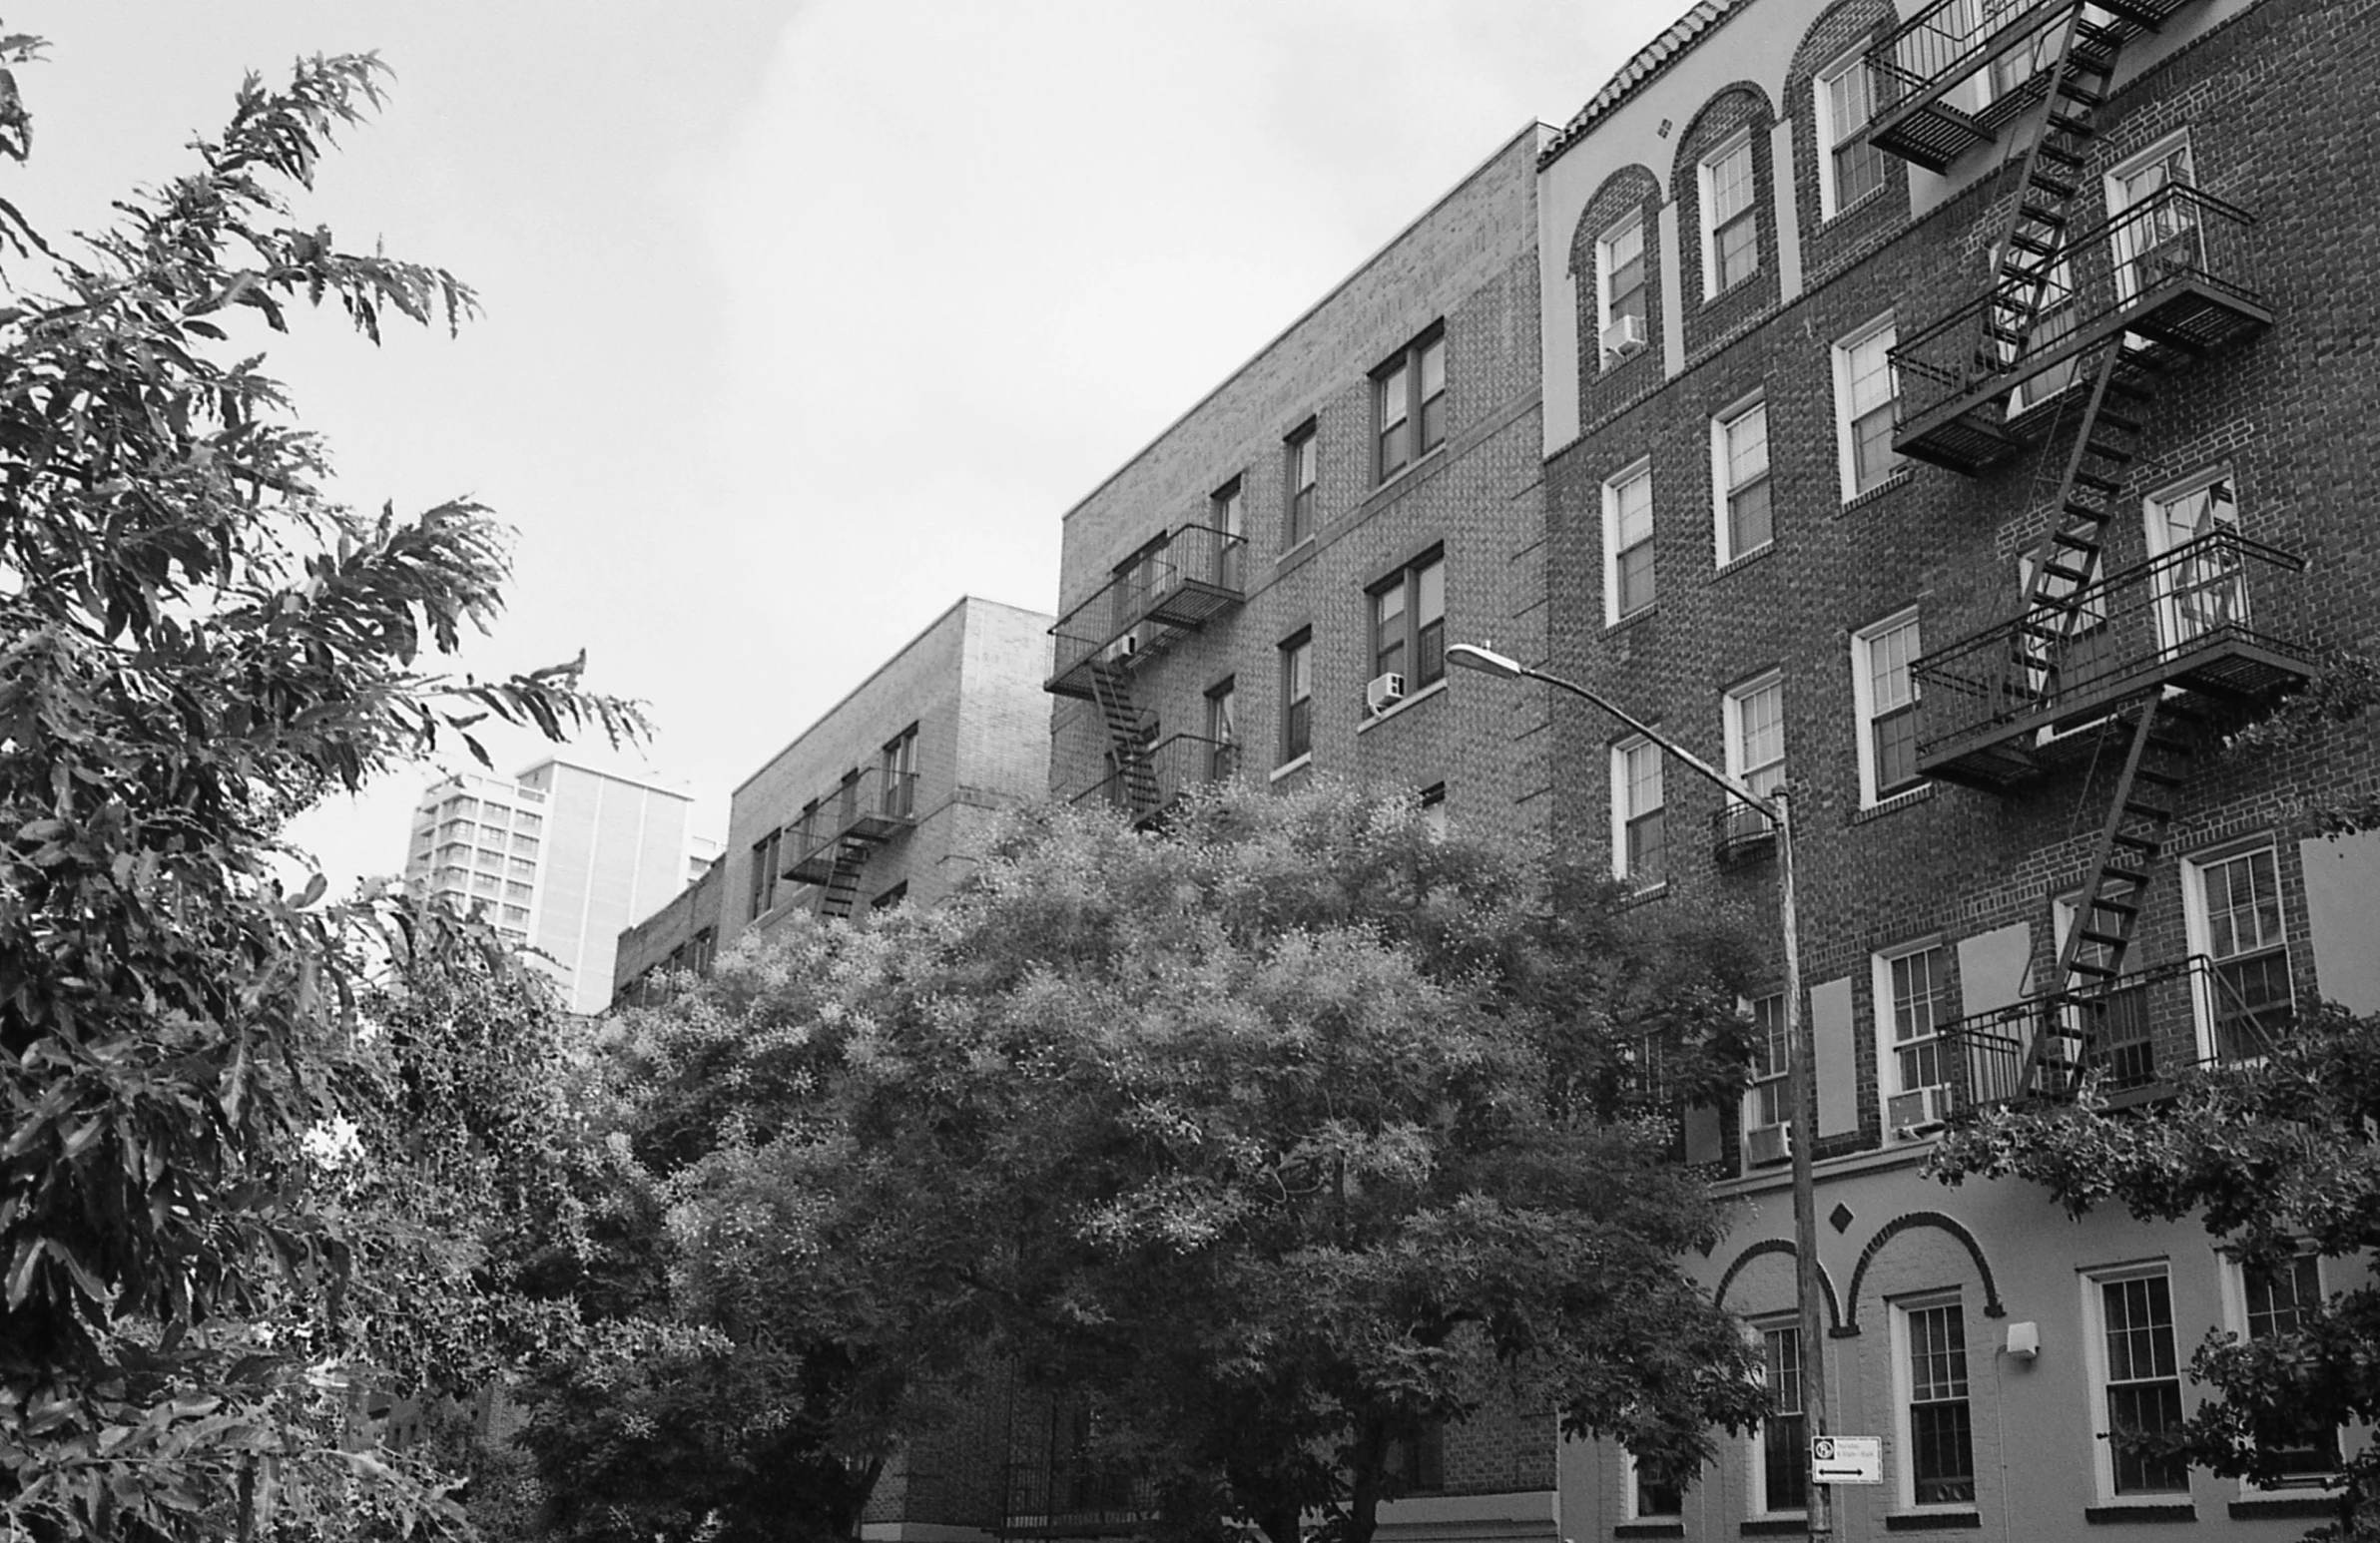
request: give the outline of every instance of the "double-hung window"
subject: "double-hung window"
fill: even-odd
[[[1626,1481],[1627,1511],[1630,1520],[1654,1520],[1680,1517],[1685,1486],[1674,1467],[1651,1458],[1640,1458],[1628,1453],[1626,1460]]]
[[[1373,374],[1377,481],[1385,482],[1443,443],[1446,429],[1446,342],[1443,330],[1432,329]]]
[[[1280,667],[1282,708],[1278,765],[1287,766],[1309,755],[1311,751],[1312,642],[1311,632],[1302,632],[1280,646]]]
[[[1371,592],[1375,676],[1399,675],[1408,696],[1445,677],[1445,565],[1443,555],[1435,552],[1405,568]]]
[[[2152,564],[2156,638],[2160,650],[2177,651],[2203,637],[2246,625],[2249,619],[2245,574],[2236,544],[2221,538],[2238,530],[2238,508],[2230,472],[2220,468],[2201,472],[2146,499],[2146,542]]]
[[[1912,1506],[1973,1505],[1976,1495],[1969,1393],[1969,1373],[1962,1304],[1957,1298],[1900,1304],[1896,1313],[1904,1439],[1909,1453],[1908,1486],[1901,1498]]]
[[[1221,589],[1236,592],[1242,588],[1242,552],[1244,545],[1245,501],[1243,479],[1236,475],[1209,497],[1209,538],[1214,544],[1211,579]]]
[[[749,915],[754,918],[761,916],[774,906],[780,871],[781,830],[773,828],[751,847],[751,871],[749,879]]]
[[[1950,1020],[1949,949],[1938,942],[1876,956],[1874,982],[1885,1067],[1887,1131],[1931,1126],[1943,1116],[1941,1091],[1949,1082],[1950,1061],[1939,1033]]]
[[[1236,678],[1227,678],[1207,691],[1205,720],[1209,780],[1224,780],[1236,775],[1238,757],[1235,698]]]
[[[1285,477],[1285,511],[1282,545],[1284,551],[1294,549],[1315,535],[1319,477],[1319,440],[1317,423],[1310,420],[1286,437],[1284,451]]]
[[[2175,278],[2206,269],[2197,210],[2188,189],[2195,184],[2194,161],[2187,131],[2178,131],[2112,169],[2105,178],[2105,201],[2113,237],[2117,298],[2124,302]]]
[[[1749,1086],[1744,1100],[1744,1122],[1748,1146],[1762,1130],[1781,1133],[1790,1123],[1790,1049],[1786,1033],[1783,993],[1775,992],[1753,999],[1747,1004],[1752,1023]],[[1781,1141],[1766,1155],[1748,1150],[1747,1161],[1774,1161],[1784,1154]]]
[[[2092,1368],[2104,1411],[2098,1462],[2102,1492],[2113,1497],[2182,1493],[2187,1489],[2186,1465],[2180,1458],[2147,1450],[2126,1438],[2172,1431],[2183,1419],[2180,1378],[2168,1278],[2162,1267],[2091,1279],[2088,1286],[2097,1343]]]
[[[1648,313],[1643,217],[1633,214],[1605,234],[1597,243],[1596,259],[1597,304],[1601,367],[1608,370],[1632,355],[1645,344]]]
[[[2239,1307],[2246,1338],[2252,1343],[2297,1334],[2310,1326],[2323,1298],[2318,1259],[2309,1252],[2269,1265],[2234,1267],[2240,1293]],[[2277,1483],[2267,1480],[2264,1487],[2323,1485],[2335,1482],[2342,1461],[2338,1430],[2319,1418],[2282,1414],[2256,1422],[2256,1445],[2282,1469]]]
[[[1727,692],[1723,699],[1724,732],[1727,769],[1736,779],[1765,798],[1782,786],[1785,774],[1782,673],[1774,671]],[[1728,846],[1756,840],[1774,833],[1770,818],[1753,806],[1730,797],[1723,834]]]
[[[1714,485],[1719,491],[1715,511],[1717,560],[1720,566],[1771,544],[1773,531],[1768,425],[1764,401],[1755,400],[1712,421]]]
[[[1649,458],[1631,466],[1603,485],[1606,623],[1611,624],[1650,608],[1656,598],[1652,479]]]
[[[1898,381],[1889,353],[1897,342],[1897,330],[1890,315],[1839,341],[1833,350],[1843,495],[1847,501],[1880,485],[1904,463],[1891,446],[1898,403]]]
[[[2289,1021],[2293,1004],[2288,955],[2284,937],[2275,847],[2268,843],[2191,859],[2186,863],[2185,914],[2193,950],[2205,956],[2208,966],[2198,1005],[2202,1049],[2223,1062],[2256,1058]]]
[[[1858,745],[1863,806],[1869,806],[1917,784],[1917,690],[1911,666],[1920,654],[1918,617],[1913,610],[1893,617],[1853,636],[1853,677],[1855,704],[1862,725]]]
[[[1863,43],[1820,72],[1816,94],[1819,136],[1829,155],[1821,181],[1822,218],[1830,220],[1865,201],[1885,186],[1887,157],[1870,142],[1868,130],[1873,113],[1874,89]]]
[[[1616,744],[1611,751],[1612,802],[1612,845],[1614,876],[1641,890],[1660,884],[1665,878],[1665,844],[1662,752],[1654,742],[1637,736]]]
[[[913,724],[883,748],[881,804],[883,813],[889,817],[906,819],[914,813],[918,725]]]
[[[1701,163],[1699,170],[1703,234],[1704,298],[1715,297],[1756,272],[1759,265],[1759,231],[1753,136],[1746,130]]]
[[[1777,1324],[1762,1328],[1766,1408],[1760,1427],[1758,1510],[1768,1514],[1805,1511],[1808,1504],[1809,1450],[1804,1383],[1804,1357],[1799,1327],[1795,1324]]]

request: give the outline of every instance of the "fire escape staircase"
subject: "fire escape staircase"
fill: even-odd
[[[1100,712],[1108,746],[1107,755],[1120,788],[1120,800],[1127,814],[1136,822],[1154,814],[1159,805],[1159,787],[1151,758],[1149,729],[1134,701],[1131,680],[1120,663],[1094,660],[1088,668],[1093,700]]]

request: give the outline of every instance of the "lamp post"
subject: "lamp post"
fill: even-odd
[[[1815,1056],[1802,1011],[1792,827],[1788,794],[1781,788],[1765,796],[1713,767],[1589,689],[1474,644],[1453,644],[1445,650],[1449,665],[1508,679],[1531,679],[1576,696],[1630,729],[1696,773],[1771,819],[1776,829],[1780,928],[1784,970],[1784,1019],[1789,1055],[1788,1089],[1798,1321],[1803,1350],[1803,1409],[1810,1435],[1823,1435],[1828,1429],[1812,1152],[1815,1132]],[[1832,1534],[1830,1488],[1814,1481],[1809,1484],[1808,1535],[1815,1542]]]

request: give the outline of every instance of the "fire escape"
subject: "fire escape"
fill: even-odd
[[[2159,990],[2201,1000],[2212,987],[2202,961],[2158,971],[2126,972],[2127,956],[2197,744],[2311,675],[2306,651],[2251,621],[2250,588],[2305,564],[2238,533],[2224,484],[2206,489],[2199,522],[2134,568],[2107,574],[2102,554],[2158,388],[2208,354],[2262,332],[2274,318],[2247,279],[2251,215],[2190,185],[2186,166],[2147,178],[2101,218],[2090,218],[2091,155],[2124,45],[2179,13],[2190,0],[1937,0],[1879,42],[1867,58],[1883,107],[1870,136],[1876,145],[1935,172],[2009,133],[2001,175],[2010,203],[1984,291],[1906,338],[1892,351],[1903,399],[1893,445],[1903,455],[1974,476],[2036,445],[2042,469],[2027,491],[2054,511],[2015,619],[1915,661],[1923,702],[1918,767],[1927,775],[1994,791],[2016,790],[2087,758],[2092,787],[2107,767],[2107,802],[2045,994],[1951,1032],[1960,1106],[2068,1096],[2093,1062],[2139,1087],[2156,1076],[2146,1017]]]
[[[820,886],[819,913],[827,917],[848,918],[852,913],[866,868],[876,850],[915,824],[916,772],[891,769],[875,769],[847,773],[833,793],[812,806],[786,831],[789,861],[783,876],[798,882]]]
[[[1134,677],[1171,644],[1237,609],[1244,599],[1244,539],[1238,534],[1193,523],[1174,530],[1136,552],[1105,584],[1055,623],[1053,673],[1045,686],[1049,693],[1091,701],[1101,716],[1106,773],[1074,801],[1103,800],[1141,828],[1160,822],[1185,790],[1198,784],[1227,777],[1236,771],[1236,747],[1182,734],[1156,743],[1153,720],[1136,699]]]

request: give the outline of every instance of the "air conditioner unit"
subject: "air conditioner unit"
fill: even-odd
[[[1791,1154],[1790,1128],[1783,1124],[1750,1127],[1746,1133],[1746,1153],[1748,1163],[1752,1165],[1772,1164],[1786,1160]]]
[[[1376,716],[1405,697],[1405,681],[1401,673],[1389,672],[1375,678],[1366,686],[1365,699],[1368,710]]]
[[[1100,662],[1106,664],[1122,664],[1130,662],[1139,651],[1139,633],[1135,630],[1126,632],[1108,644],[1101,652]]]
[[[1632,357],[1644,350],[1646,345],[1641,317],[1633,314],[1622,314],[1613,318],[1600,332],[1600,346],[1603,359],[1607,363]]]
[[[1934,1086],[1891,1097],[1888,1101],[1887,1124],[1896,1135],[1907,1136],[1924,1134],[1940,1128],[1946,1123],[1951,1108],[1950,1089],[1942,1086]]]

